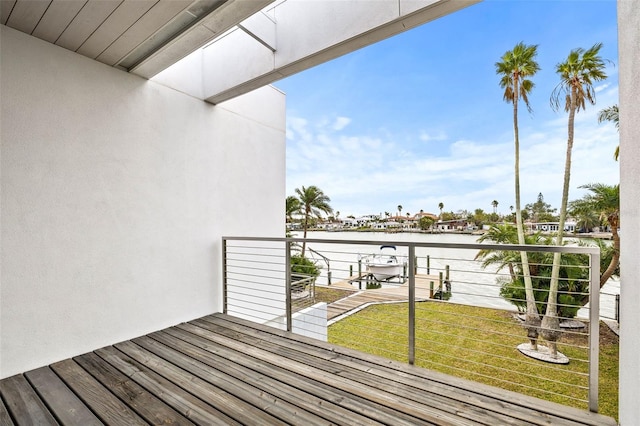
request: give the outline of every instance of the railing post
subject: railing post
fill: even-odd
[[[589,328],[589,393],[588,397],[589,401],[589,410],[594,413],[598,413],[599,381],[599,329],[600,311],[599,307],[600,285],[600,251],[589,255],[590,263],[589,306],[590,304],[589,319],[590,324]]]
[[[408,302],[409,302],[408,311],[409,318],[408,319],[408,342],[409,346],[408,351],[408,358],[409,364],[413,365],[415,361],[415,282],[416,284],[415,275],[415,245],[409,245],[409,269]]]
[[[286,331],[292,331],[292,308],[291,285],[291,242],[286,240],[285,247],[285,293],[286,315]]]
[[[428,255],[426,256],[427,268],[427,275],[430,275],[430,256]]]
[[[222,286],[223,308],[223,313],[226,314],[228,313],[227,302],[227,241],[224,237],[222,240]]]

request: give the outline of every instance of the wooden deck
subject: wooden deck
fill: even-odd
[[[82,425],[196,424],[203,425],[239,424],[260,425],[296,424],[301,425],[331,424],[350,425],[386,424],[391,425],[616,425],[613,419],[380,358],[252,323],[222,314],[215,314],[135,339],[104,348],[0,381],[0,425],[53,424]]]

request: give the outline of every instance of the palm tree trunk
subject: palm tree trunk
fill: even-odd
[[[536,304],[535,299],[528,261],[528,256],[525,250],[520,252],[525,290],[526,303],[527,307],[525,318],[525,325],[532,349],[537,351],[538,328],[540,324],[540,319]],[[516,223],[518,239],[518,244],[523,245],[526,243],[524,233],[521,211],[520,189],[519,156],[519,144],[518,113],[518,103],[516,98],[513,103],[514,107],[513,111],[514,127],[515,163],[515,195]],[[518,93],[518,82],[516,78],[514,85],[515,93]]]
[[[555,358],[557,357],[557,340],[560,336],[559,319],[557,315],[557,298],[559,283],[559,275],[561,259],[561,252],[554,253],[551,278],[546,311],[541,324],[541,336],[549,342],[550,355]],[[563,241],[564,227],[566,220],[569,187],[570,183],[571,162],[572,150],[574,138],[574,125],[576,106],[576,88],[572,86],[571,101],[568,122],[568,135],[564,175],[563,188],[556,245],[562,247]]]
[[[306,243],[307,233],[308,224],[309,212],[305,212],[305,216],[303,228],[303,243],[302,247],[301,256],[304,259],[306,247]]]
[[[614,225],[610,220],[610,224],[612,228],[612,235],[614,250],[613,255],[611,261],[606,270],[602,273],[600,281],[600,288],[602,288],[609,278],[612,276],[618,265],[620,257],[620,238],[617,229],[618,225],[617,220]]]
[[[613,274],[618,266],[620,257],[620,238],[617,229],[619,225],[618,219],[609,218],[608,220],[610,225],[612,228],[612,235],[614,252],[611,260],[605,271],[601,273],[600,279],[599,288],[602,288]],[[589,295],[587,294],[581,297],[580,301],[580,305],[583,306],[587,304],[589,300]]]

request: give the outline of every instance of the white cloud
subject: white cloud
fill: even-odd
[[[425,131],[421,131],[419,137],[420,140],[425,142],[434,141],[442,141],[447,140],[447,136],[446,133],[441,131],[434,134],[435,133],[428,133]]]
[[[350,124],[351,120],[350,118],[346,117],[337,117],[333,125],[333,130],[338,131],[339,131],[345,128],[346,126]]]
[[[462,139],[448,142],[444,132],[431,137],[423,130],[415,130],[415,137],[406,138],[411,129],[403,129],[403,135],[396,136],[388,131],[347,136],[335,130],[339,120],[331,121],[312,120],[299,117],[288,117],[287,132],[287,194],[293,194],[295,188],[304,185],[318,185],[332,200],[331,205],[344,216],[393,211],[402,203],[404,212],[414,213],[422,209],[428,212],[437,212],[438,202],[444,202],[446,211],[483,209],[491,212],[491,200],[499,201],[498,211],[508,214],[510,205],[514,204],[514,151],[511,133],[500,135],[486,134],[482,140]],[[567,114],[561,111],[547,122],[540,120],[521,132],[520,168],[522,205],[533,202],[541,191],[546,201],[556,207],[560,207],[567,135]],[[577,186],[595,182],[614,184],[619,181],[619,165],[613,159],[613,153],[618,143],[618,134],[614,126],[597,123],[597,114],[600,109],[617,102],[617,88],[608,88],[600,92],[597,105],[577,113],[569,199],[576,199],[586,192]],[[432,145],[420,142],[437,139],[442,141],[436,151]]]

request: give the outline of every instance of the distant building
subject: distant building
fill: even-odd
[[[529,224],[532,231],[536,232],[536,231],[553,233],[559,231],[559,222],[545,222],[533,223],[533,222]],[[577,225],[575,221],[571,220],[565,222],[564,227],[564,232],[576,232]]]
[[[468,230],[475,225],[469,223],[466,219],[455,219],[453,220],[443,221],[439,220],[434,226],[438,231],[444,231],[442,232],[451,231],[461,231]]]

